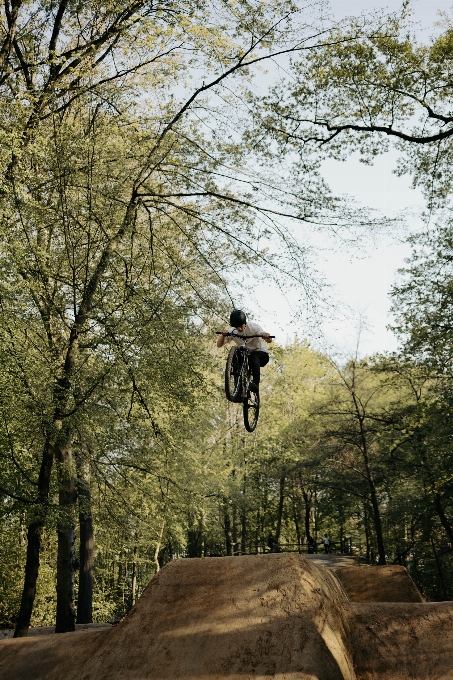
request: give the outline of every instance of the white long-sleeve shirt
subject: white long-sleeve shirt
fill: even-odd
[[[261,338],[253,338],[246,341],[247,349],[264,351],[268,353],[267,343]],[[250,335],[261,334],[265,332],[260,325],[254,322],[247,322],[246,326],[241,335]],[[240,347],[243,341],[239,338],[234,338],[230,336],[225,338],[225,343],[233,342]],[[233,327],[229,328],[230,333],[238,334],[238,331]]]

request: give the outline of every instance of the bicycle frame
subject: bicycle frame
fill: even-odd
[[[249,363],[250,350],[247,348],[246,343],[247,339],[251,337],[257,337],[255,336],[241,336],[242,342],[239,348],[243,354],[242,363],[239,374],[239,378],[241,381],[241,385],[242,391],[241,396],[244,401],[247,397],[248,393],[249,385],[251,381],[249,377],[250,372]]]
[[[217,332],[217,334],[227,337],[239,338],[241,341],[241,345],[231,349],[227,359],[225,374],[225,391],[228,400],[234,402],[242,402],[243,406],[244,425],[248,432],[253,432],[257,425],[259,414],[259,393],[257,389],[250,391],[251,373],[249,359],[252,350],[249,349],[246,344],[249,339],[263,336],[262,334],[250,335],[245,335],[233,332]],[[230,384],[231,376],[234,376],[234,387],[232,389]],[[233,368],[234,362],[236,363],[236,368]]]
[[[244,357],[239,374],[240,378],[242,381],[242,393],[241,395],[242,399],[247,399],[248,389],[250,382],[249,378],[249,373],[250,373],[248,360],[251,350],[246,345],[247,340],[258,337],[263,338],[262,334],[248,335],[239,334],[239,333],[230,332],[223,337],[229,337],[240,338],[242,342],[239,348],[244,353]],[[216,333],[220,335],[224,335],[221,331]],[[272,338],[275,336],[268,336]]]

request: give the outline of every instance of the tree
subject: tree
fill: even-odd
[[[413,236],[411,240],[413,251],[406,267],[400,271],[400,281],[392,288],[394,329],[400,340],[398,364],[408,375],[417,376],[422,389],[415,390],[418,406],[407,431],[411,433],[417,462],[423,475],[423,485],[450,543],[453,541],[453,528],[446,509],[451,505],[451,484],[449,471],[451,419],[451,390],[450,386],[452,354],[451,329],[451,224],[447,221],[439,224],[430,232]],[[412,378],[413,386],[417,382]]]
[[[424,368],[425,372],[435,380],[447,379],[451,375],[453,358],[451,317],[453,300],[451,286],[453,253],[452,226],[448,218],[440,221],[428,232],[412,236],[410,240],[412,247],[412,253],[406,267],[400,271],[399,281],[393,286],[391,294],[393,302],[392,311],[395,319],[392,328],[401,342],[401,352],[405,359]]]
[[[386,564],[387,560],[386,554],[381,507],[382,488],[382,476],[385,476],[386,460],[382,460],[382,454],[378,442],[383,425],[392,423],[386,409],[386,400],[383,393],[388,388],[379,376],[374,376],[368,369],[367,362],[352,358],[344,368],[337,366],[338,382],[333,385],[332,394],[325,405],[321,407],[321,414],[326,419],[324,424],[326,443],[331,452],[329,457],[336,472],[341,474],[341,482],[333,482],[335,486],[360,494],[366,503],[370,505],[376,540],[379,564]]]
[[[412,175],[414,185],[422,186],[431,209],[446,203],[451,192],[451,163],[453,124],[451,113],[452,86],[451,81],[453,30],[450,16],[442,13],[442,26],[426,44],[415,34],[410,22],[411,2],[405,1],[400,12],[387,15],[377,13],[346,20],[332,30],[322,45],[292,62],[290,80],[278,84],[261,105],[266,112],[269,133],[279,141],[283,148],[313,149],[323,156],[328,155],[343,161],[352,151],[357,151],[364,162],[371,163],[376,155],[385,153],[392,141],[401,154],[397,172]]]

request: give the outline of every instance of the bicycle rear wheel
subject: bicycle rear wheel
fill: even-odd
[[[243,357],[238,347],[235,346],[230,349],[227,359],[225,373],[225,392],[228,400],[234,402],[241,402],[241,377],[243,361]]]
[[[260,401],[258,392],[253,392],[249,391],[247,398],[243,402],[243,413],[244,423],[245,427],[248,432],[253,432],[257,425],[259,414]]]

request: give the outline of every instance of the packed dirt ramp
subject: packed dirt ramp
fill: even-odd
[[[352,567],[334,569],[335,574],[345,590],[350,601],[358,603],[378,602],[420,603],[425,601],[405,568],[400,566]]]
[[[41,636],[16,640],[6,640],[0,643],[0,680],[180,680],[246,680],[250,678],[265,680],[436,680],[453,677],[453,603],[425,603],[403,568],[388,567],[389,593],[385,593],[385,570],[378,573],[374,595],[372,586],[374,567],[345,567],[357,571],[345,575],[342,583],[341,569],[331,570],[299,555],[289,554],[181,560],[170,563],[152,580],[129,615],[113,628],[73,634]],[[405,602],[385,601],[385,596],[395,598],[398,580],[402,583]],[[362,578],[362,590],[357,586]]]

